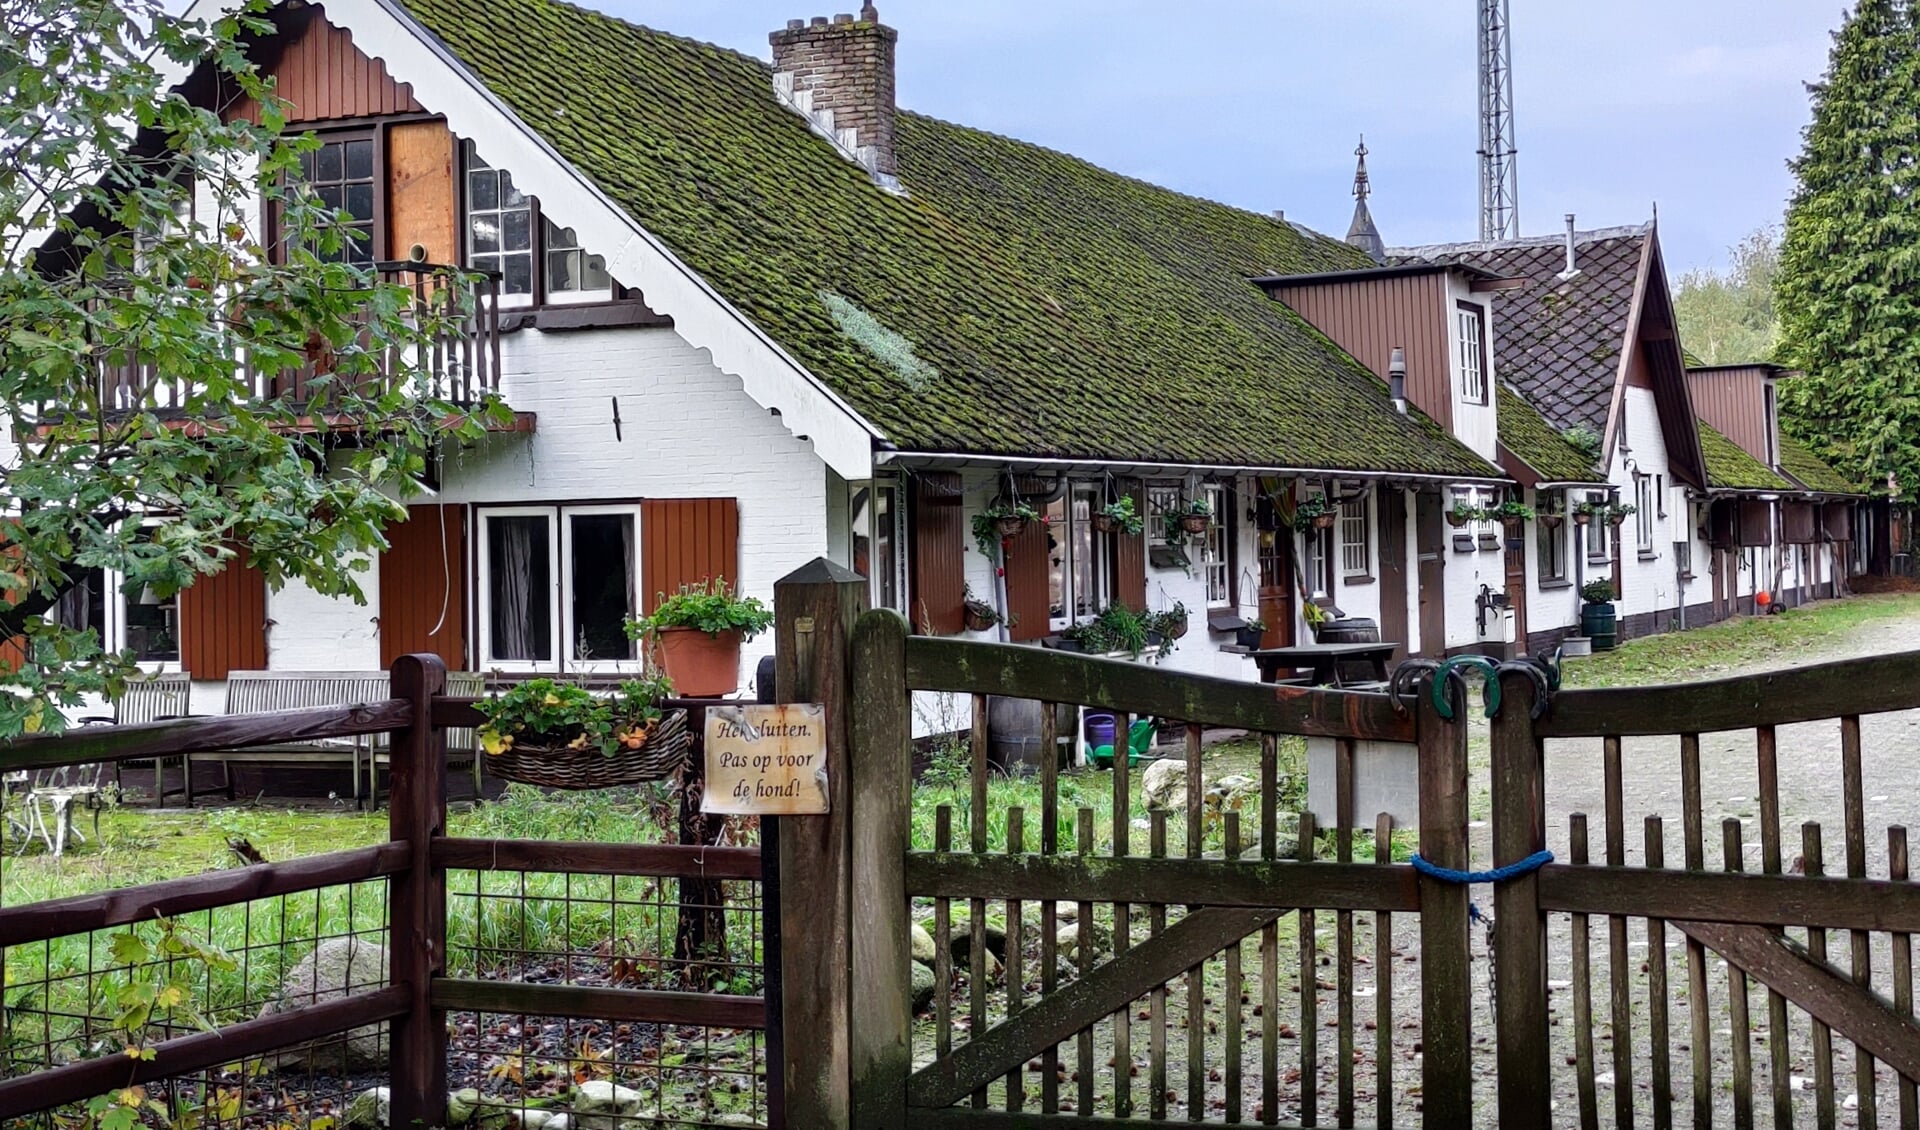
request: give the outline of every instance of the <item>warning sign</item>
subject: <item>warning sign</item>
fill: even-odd
[[[823,704],[791,704],[783,705],[748,705],[708,708],[705,739],[706,784],[702,812],[733,815],[784,815],[823,814],[829,811],[826,768],[825,712]]]

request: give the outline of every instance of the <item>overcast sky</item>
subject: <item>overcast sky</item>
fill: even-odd
[[[1477,97],[1473,0],[1160,0],[879,0],[883,19],[900,30],[899,98],[907,108],[1063,149],[1116,170],[1251,209],[1275,210],[1324,231],[1344,234],[1351,212],[1352,149],[1363,131],[1371,152],[1375,217],[1389,244],[1473,238],[1477,232]],[[1670,271],[1724,262],[1726,248],[1755,227],[1778,222],[1792,184],[1784,163],[1795,152],[1808,109],[1803,83],[1819,77],[1843,0],[1512,0],[1522,233],[1557,231],[1571,210],[1583,228],[1644,221],[1658,203]],[[796,0],[584,0],[624,18],[768,57],[767,33],[790,18],[854,9]]]

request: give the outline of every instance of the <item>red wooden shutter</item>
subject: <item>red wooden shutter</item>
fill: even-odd
[[[1006,548],[1005,577],[1010,639],[1017,642],[1038,640],[1050,634],[1050,615],[1051,603],[1048,560],[1050,532],[1045,522],[1032,521],[1021,533],[1009,540]]]
[[[642,608],[651,613],[663,597],[678,592],[683,586],[703,584],[721,577],[730,585],[738,585],[738,502],[732,498],[653,499],[642,502],[641,558],[642,562]]]
[[[1146,569],[1146,537],[1144,531],[1131,535],[1121,531],[1115,532],[1115,573],[1113,593],[1118,602],[1137,612],[1145,612],[1147,605]],[[1146,509],[1143,485],[1136,480],[1124,480],[1119,484],[1120,494],[1133,500],[1135,512],[1144,520]]]
[[[264,670],[268,664],[266,630],[266,585],[263,573],[251,565],[249,556],[243,548],[219,574],[202,577],[179,594],[180,646],[183,666],[195,679],[212,680],[225,679],[232,670]]]
[[[409,520],[387,527],[389,547],[381,556],[379,567],[379,624],[382,667],[389,667],[400,656],[418,653],[436,653],[452,671],[466,666],[465,634],[466,584],[466,506],[459,504],[430,504],[409,507]]]
[[[937,635],[955,635],[964,629],[965,582],[964,578],[965,528],[960,474],[945,471],[918,474],[910,513],[912,557],[910,562],[911,590],[908,616],[912,629]]]

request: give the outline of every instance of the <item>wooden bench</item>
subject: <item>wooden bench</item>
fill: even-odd
[[[447,731],[447,762],[449,769],[465,769],[471,772],[476,798],[480,795],[483,782],[483,756],[479,748],[476,729],[468,727],[449,727]],[[486,693],[486,675],[475,672],[448,672],[445,693],[448,697],[479,698]],[[372,798],[376,806],[378,801],[378,770],[389,764],[389,734],[375,734],[369,773]]]
[[[157,673],[128,682],[122,695],[111,703],[112,715],[92,716],[80,719],[82,725],[104,724],[123,725],[184,717],[190,714],[191,680],[185,672]],[[116,761],[113,766],[114,788],[124,797],[122,785],[123,772],[128,766],[138,767],[151,766],[153,773],[155,806],[165,804],[165,773],[168,763],[180,763],[185,775],[184,758],[160,758],[134,761]],[[186,777],[187,804],[192,805],[190,777]]]
[[[265,671],[235,671],[228,676],[226,714],[246,714],[331,706],[351,706],[383,701],[391,697],[389,675],[382,671],[334,672]],[[191,769],[194,764],[220,763],[226,776],[228,798],[233,799],[231,765],[235,763],[298,765],[339,763],[348,766],[351,774],[351,794],[357,805],[363,798],[361,779],[363,763],[371,776],[370,742],[365,738],[340,738],[190,755],[188,759],[188,790],[191,797]]]

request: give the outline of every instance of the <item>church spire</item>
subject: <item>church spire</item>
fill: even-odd
[[[1364,251],[1376,262],[1385,263],[1385,245],[1370,213],[1368,201],[1371,191],[1370,180],[1366,165],[1367,148],[1363,136],[1356,150],[1357,164],[1352,193],[1356,200],[1354,215],[1346,239],[1348,243]]]

